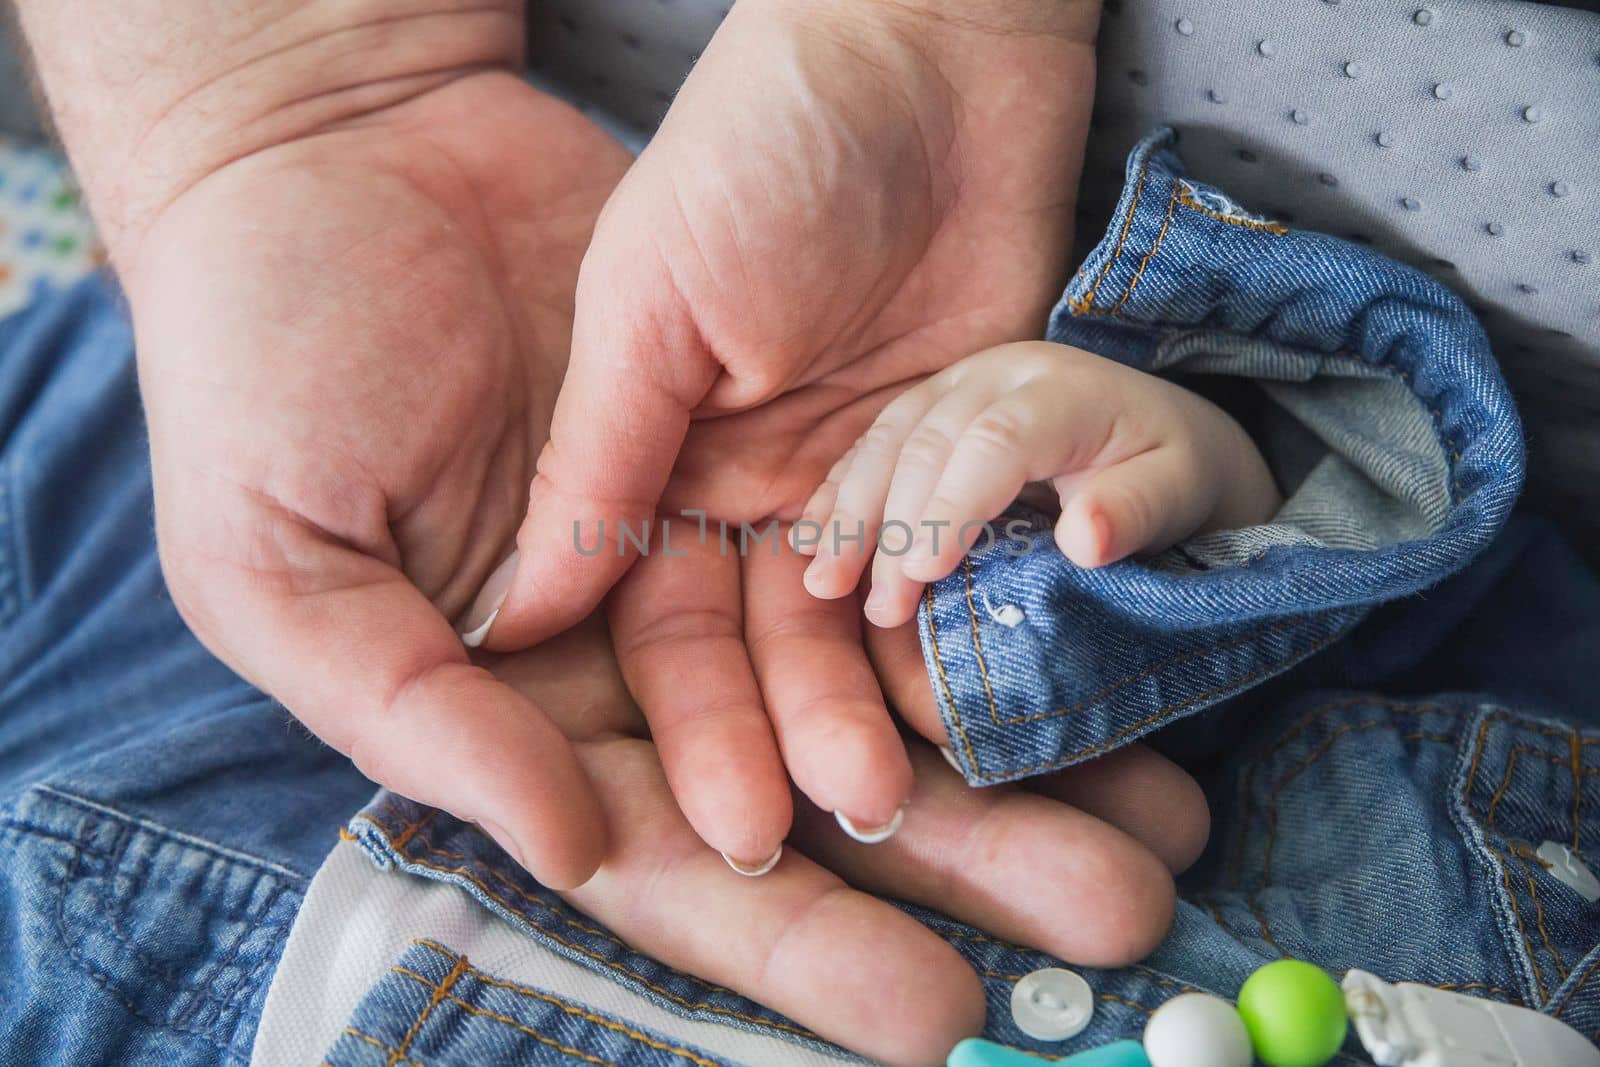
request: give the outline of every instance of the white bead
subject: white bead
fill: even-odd
[[[1190,993],[1175,997],[1159,1007],[1146,1024],[1143,1037],[1145,1051],[1153,1067],[1252,1067],[1253,1050],[1244,1024],[1233,1004],[1208,994]]]
[[[1063,1041],[1080,1033],[1090,1022],[1094,1008],[1093,992],[1085,980],[1075,972],[1061,968],[1045,968],[1033,972],[1020,979],[1013,988],[1011,1002],[1013,1019],[1018,1027],[1031,1038],[1042,1041]]]

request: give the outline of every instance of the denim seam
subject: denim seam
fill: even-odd
[[[1510,905],[1513,921],[1542,1006],[1549,996],[1542,968],[1522,914],[1521,900],[1512,881],[1510,859],[1488,838],[1492,833],[1501,837],[1514,852],[1513,843],[1495,824],[1499,801],[1508,789],[1518,756],[1518,749],[1528,746],[1515,746],[1508,755],[1502,779],[1481,819],[1484,831],[1484,845],[1494,859],[1507,900]],[[1578,735],[1576,730],[1560,731],[1534,723],[1516,721],[1507,711],[1494,711],[1484,716],[1477,732],[1473,753],[1462,789],[1461,801],[1467,815],[1478,819],[1472,804],[1472,795],[1486,745],[1489,727],[1499,722],[1514,722],[1518,729],[1528,729],[1582,748],[1593,742]],[[1536,924],[1547,948],[1555,960],[1559,961],[1542,921],[1542,907],[1533,896]],[[1587,769],[1580,764],[1575,786],[1576,806],[1581,803],[1582,781]],[[1555,985],[1561,986],[1569,975],[1564,975]],[[1529,885],[1532,890],[1532,878],[1529,870]]]
[[[616,1032],[641,1045],[685,1059],[701,1067],[725,1067],[720,1062],[703,1057],[689,1049],[661,1042],[616,1020],[595,1013],[581,1006],[546,992],[488,975],[470,964],[465,956],[459,956],[460,961],[466,964],[466,971],[477,981],[489,986],[506,990],[524,998],[541,1001],[555,1007],[563,1013],[576,1016],[602,1028]],[[454,957],[455,953],[438,943],[419,938],[414,944],[448,957]],[[432,987],[435,983],[424,976],[407,968],[396,966],[390,969]]]
[[[430,998],[420,1011],[402,1038],[401,1042],[391,1054],[384,1067],[394,1067],[398,1060],[406,1056],[412,1043],[433,1012],[448,995],[451,989],[466,971],[468,965],[467,958],[463,955],[456,958],[453,967],[441,982],[429,984],[432,991]]]
[[[33,792],[101,816],[106,816],[193,849],[205,852],[234,864],[247,866],[291,880],[303,885],[310,881],[305,874],[283,865],[248,853],[232,849],[68,792],[47,784],[33,786]]]
[[[1530,901],[1534,907],[1535,926],[1546,950],[1557,966],[1558,980],[1554,983],[1558,988],[1570,975],[1570,971],[1550,936],[1525,845],[1521,847],[1495,826],[1499,804],[1508,790],[1519,758],[1524,754],[1535,755],[1563,768],[1570,767],[1570,762],[1525,745],[1515,745],[1509,752],[1501,782],[1492,797],[1485,815],[1485,829],[1506,840],[1508,851],[1517,858],[1523,868]],[[1519,900],[1511,884],[1509,859],[1494,845],[1488,846],[1502,865],[1502,879],[1512,903],[1517,925],[1540,987],[1541,1003],[1546,999],[1542,971],[1523,922]],[[1576,778],[1574,812],[1580,810],[1583,777],[1587,771],[1580,764]]]
[[[1461,714],[1461,709],[1435,703],[1388,701],[1365,694],[1343,697],[1320,704],[1303,715],[1283,734],[1249,763],[1241,775],[1240,795],[1247,803],[1256,778],[1262,767],[1319,720],[1334,712],[1365,704],[1381,706],[1396,714],[1414,714],[1437,713],[1454,716]],[[1237,892],[1242,889],[1246,856],[1245,842],[1248,835],[1248,819],[1240,819],[1233,850],[1233,874],[1230,880],[1230,890]]]
[[[1076,713],[1098,704],[1121,689],[1186,662],[1245,644],[1272,633],[1294,629],[1303,621],[1301,617],[1279,619],[1239,636],[1225,638],[1212,645],[1178,654],[1129,674],[1107,685],[1092,695],[1057,710],[1003,719],[999,717],[979,630],[979,622],[973,598],[971,559],[964,558],[965,598],[973,634],[974,652],[987,696],[991,720],[997,725],[1019,725]]]
[[[145,1012],[124,995],[110,976],[81,953],[69,937],[65,914],[66,888],[75,878],[81,866],[81,850],[75,851],[66,878],[58,884],[54,920],[62,945],[84,973],[109,996],[133,1016],[158,1029],[188,1034],[206,1042],[232,1061],[248,1062],[248,1056],[235,1051],[229,1043],[223,1042],[213,1035],[187,1025],[153,1017]]]
[[[1229,216],[1208,207],[1198,200],[1188,188],[1184,188],[1184,182],[1180,179],[1174,179],[1175,188],[1180,188],[1179,198],[1182,203],[1204,215],[1221,222],[1280,237],[1286,235],[1289,231],[1288,227],[1276,221],[1241,218]]]
[[[1328,756],[1342,737],[1375,729],[1392,729],[1398,736],[1400,725],[1392,720],[1373,719],[1341,725],[1319,743],[1317,747],[1296,763],[1276,784],[1267,798],[1266,808],[1267,824],[1267,838],[1263,849],[1262,870],[1259,887],[1245,895],[1246,900],[1260,927],[1266,941],[1282,955],[1264,912],[1259,907],[1259,897],[1272,887],[1271,865],[1277,842],[1278,822],[1278,799],[1284,789],[1312,766]],[[1422,731],[1414,731],[1404,736],[1408,740],[1418,740],[1442,743],[1454,747],[1457,743],[1456,738]],[[1392,714],[1425,714],[1425,711],[1412,712],[1408,709],[1388,708]]]
[[[996,774],[984,773],[973,760],[973,773],[979,780],[988,781],[1032,775],[1062,767],[1114,749],[1128,736],[1173,716],[1187,708],[1218,696],[1242,689],[1256,682],[1287,670],[1332,644],[1343,636],[1343,631],[1337,631],[1320,639],[1302,651],[1242,679],[1233,679],[1222,686],[1169,703],[1150,715],[1120,730],[1102,742],[1059,757],[1053,760]],[[942,653],[930,611],[930,631],[935,659],[943,673]],[[966,741],[965,727],[962,723],[959,704],[952,699],[950,707],[959,732]],[[972,749],[968,743],[969,758]]]
[[[1117,242],[1087,294],[1081,300],[1074,298],[1069,301],[1074,311],[1093,311],[1097,291],[1112,269],[1120,256],[1135,219],[1149,165],[1155,153],[1148,153],[1142,161],[1130,206]]]
[[[474,884],[491,899],[554,941],[593,960],[605,968],[620,974],[688,1010],[702,1010],[735,1018],[762,1028],[790,1033],[811,1040],[820,1040],[815,1034],[803,1028],[757,1017],[712,1003],[691,1001],[668,990],[626,967],[556,933],[485,884],[474,870],[464,867],[448,868],[429,863],[414,855],[398,853],[402,858],[439,873],[459,875]],[[638,951],[611,935],[592,930],[559,914],[552,905],[517,887],[492,868],[487,868],[513,892],[557,915],[567,924],[610,941],[629,952]],[[682,973],[684,978],[710,992],[732,992]],[[424,837],[416,836],[415,841],[431,855],[447,855]],[[371,814],[363,813],[357,818],[363,818],[389,838],[389,830],[375,821]]]
[[[358,1029],[353,1026],[346,1026],[343,1032],[378,1048],[392,1056],[397,1052],[391,1045],[372,1035]],[[409,1056],[402,1056],[395,1060],[390,1061],[394,1063],[406,1064],[412,1067],[424,1067],[421,1061]],[[329,1063],[325,1059],[324,1064]]]
[[[287,925],[257,921],[250,913],[217,916],[242,927],[223,966],[214,967],[212,979],[195,981],[150,956],[119,919],[113,899],[94,887],[106,877],[86,874],[80,857],[91,856],[114,868],[121,868],[126,860],[126,845],[137,826],[123,821],[118,828],[118,846],[108,850],[62,834],[36,831],[22,823],[8,820],[7,825],[51,839],[75,850],[69,877],[58,886],[57,927],[74,958],[84,959],[68,943],[65,916],[66,899],[73,884],[94,892],[103,905],[99,911],[106,921],[103,930],[141,965],[158,975],[177,991],[191,996],[190,1013],[206,1005],[216,1009],[212,1026],[204,1028],[184,1022],[170,1021],[171,1028],[200,1036],[231,1049],[231,1044],[206,1035],[223,1028],[228,1012],[241,989],[246,988],[265,965],[274,962],[268,957],[257,963],[235,989],[224,992],[215,985],[226,964],[235,958],[252,931]],[[280,882],[261,913],[264,917],[288,886]],[[148,1018],[121,997],[117,998],[140,1018]],[[111,982],[110,976],[85,960],[86,965]],[[100,817],[91,814],[86,829],[93,829]],[[145,878],[141,874],[134,884],[141,890]]]
[[[1149,249],[1141,260],[1122,295],[1108,312],[1114,317],[1121,318],[1124,305],[1128,302],[1150,263],[1157,254],[1170,229],[1179,200],[1179,184],[1174,181],[1164,220]]]

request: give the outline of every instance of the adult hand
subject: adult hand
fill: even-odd
[[[400,103],[245,156],[190,185],[145,229],[122,271],[137,325],[140,376],[148,412],[163,568],[183,616],[211,648],[374,778],[406,795],[478,821],[542,881],[563,888],[587,879],[606,848],[602,812],[566,739],[530,701],[471,664],[452,623],[512,544],[569,348],[573,282],[597,212],[630,158],[586,119],[504,72],[462,76]]]
[[[896,393],[972,351],[1036,333],[1065,266],[1092,86],[1096,4],[1087,0],[760,0],[737,5],[693,71],[656,137],[605,208],[579,281],[573,357],[514,558],[498,572],[463,625],[494,649],[522,647],[583,618],[632,562],[618,526],[638,531],[656,510],[703,509],[716,521],[793,517],[832,463]],[[791,820],[787,770],[809,799],[863,829],[889,824],[910,793],[913,771],[867,667],[856,605],[811,603],[790,560],[759,545],[745,560],[679,519],[668,558],[661,543],[616,592],[611,619],[625,675],[649,718],[674,792],[697,832],[734,861],[758,867],[777,850]],[[603,524],[603,551],[589,553]]]
[[[1171,871],[1188,865],[1205,842],[1204,802],[1192,780],[1154,752],[1135,746],[1038,781],[1031,791],[1010,786],[972,791],[925,741],[911,744],[915,786],[903,828],[889,843],[869,847],[845,839],[824,811],[798,801],[793,845],[765,878],[740,879],[700,842],[671,798],[657,748],[646,737],[646,723],[629,698],[602,626],[593,621],[535,648],[490,660],[494,673],[550,712],[574,740],[613,829],[612,845],[596,877],[566,897],[645,954],[755,999],[872,1060],[898,1064],[941,1064],[955,1041],[981,1031],[984,994],[971,968],[937,935],[873,893],[923,904],[998,936],[1086,964],[1110,966],[1141,957],[1164,934],[1173,908]],[[912,630],[886,631],[879,649],[885,684],[919,729],[937,729],[937,717]]]

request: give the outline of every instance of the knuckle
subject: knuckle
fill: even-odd
[[[954,446],[951,436],[938,427],[926,423],[917,427],[906,440],[900,455],[901,462],[915,468],[935,468],[942,464]]]
[[[1021,412],[1008,405],[996,405],[987,409],[975,418],[963,435],[963,443],[983,454],[1001,455],[1014,453],[1024,445],[1027,433],[1026,421]]]

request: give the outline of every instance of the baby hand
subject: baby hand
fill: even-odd
[[[1157,551],[1197,532],[1254,525],[1271,519],[1281,500],[1263,458],[1243,429],[1215,404],[1171,382],[1076,348],[1042,342],[1022,342],[998,347],[968,357],[899,396],[836,465],[806,505],[795,535],[797,549],[815,556],[805,573],[806,588],[818,598],[833,599],[853,593],[872,555],[871,589],[864,612],[877,626],[894,627],[913,618],[923,586],[952,573],[966,550],[983,537],[983,526],[1010,505],[1029,482],[1049,482],[1062,506],[1055,532],[1059,549],[1080,567],[1098,567],[1140,551]]]

